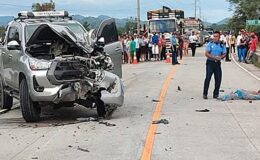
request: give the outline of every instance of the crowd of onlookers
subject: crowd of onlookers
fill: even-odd
[[[153,33],[153,35],[136,35],[138,34],[131,35],[125,34],[119,37],[123,47],[123,53],[122,55],[123,63],[133,63],[135,56],[137,61],[137,62],[152,61],[159,61],[166,60],[166,55],[167,51],[173,52],[170,50],[174,49],[180,57],[182,59],[183,52],[184,54],[188,54],[188,52],[189,40],[186,38],[175,32],[169,37],[167,42],[166,38],[164,34],[159,34]],[[172,48],[172,44],[176,47],[174,48],[173,46]]]
[[[230,33],[227,32],[221,35],[220,40],[221,41],[223,42],[226,48],[227,52],[226,61],[230,61],[229,57],[229,53],[237,53],[238,61],[241,62],[248,63],[252,63],[252,59],[254,54],[255,54],[258,44],[258,36],[253,32],[246,32],[246,30],[245,29],[241,29],[236,37],[234,34]]]
[[[177,32],[173,32],[166,40],[166,34],[160,34],[154,33],[151,35],[146,34],[142,35],[138,35],[136,34],[132,35],[128,34],[124,34],[120,36],[120,40],[122,44],[123,48],[122,58],[124,63],[133,63],[135,57],[137,62],[152,61],[161,61],[166,59],[166,55],[167,51],[172,52],[172,64],[179,64],[177,59],[178,55],[182,60],[183,55],[188,55],[188,50],[190,46],[192,52],[192,56],[195,56],[196,48],[196,44],[198,40],[196,35],[193,31],[189,36],[185,35],[181,35]],[[226,57],[226,61],[230,61],[230,53],[237,53],[238,59],[239,62],[252,63],[252,58],[256,51],[258,43],[258,39],[257,35],[253,32],[246,32],[246,30],[242,29],[237,36],[233,33],[229,32],[225,32],[221,33],[220,41],[226,48],[227,53]]]

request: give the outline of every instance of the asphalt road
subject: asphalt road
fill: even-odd
[[[202,89],[205,76],[205,58],[203,54],[203,48],[198,48],[196,57],[186,56],[179,66],[174,66],[161,62],[149,62],[123,66],[123,79],[126,89],[124,106],[118,109],[110,120],[106,120],[101,123],[94,121],[77,123],[76,118],[87,118],[96,116],[96,111],[82,107],[54,109],[50,107],[44,108],[42,115],[43,119],[40,123],[26,124],[21,116],[21,112],[19,108],[0,115],[0,140],[1,144],[0,159],[6,160],[11,159],[21,160],[25,159],[56,160],[79,160],[83,159],[100,160],[136,160],[140,159],[167,160],[260,160],[260,101],[235,101],[223,102],[213,99],[211,93],[208,100],[202,100]],[[240,88],[251,90],[260,89],[260,82],[240,68],[233,62],[222,62],[223,73],[222,94],[228,93]],[[152,124],[152,120],[166,119],[169,123]],[[212,77],[211,86],[209,93],[213,92],[214,81]],[[195,112],[199,109],[208,109],[210,112]],[[260,71],[254,68],[254,72],[260,73]]]

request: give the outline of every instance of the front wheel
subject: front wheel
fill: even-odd
[[[36,122],[40,120],[40,117],[41,109],[39,105],[39,103],[35,102],[32,101],[29,94],[28,85],[26,79],[23,79],[20,84],[20,101],[21,109],[23,117],[26,122]]]

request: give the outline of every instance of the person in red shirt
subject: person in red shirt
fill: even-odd
[[[164,35],[162,35],[161,40],[160,38],[162,48],[161,51],[161,55],[160,59],[162,60],[166,60],[166,40]]]
[[[256,51],[257,47],[258,39],[253,32],[251,33],[250,34],[250,38],[249,47],[249,51],[246,59],[246,63],[252,63],[252,58]]]

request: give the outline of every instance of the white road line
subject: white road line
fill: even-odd
[[[234,57],[232,53],[231,55],[233,62],[243,70],[253,77],[259,81],[260,81],[260,77],[259,77],[255,75],[251,72],[246,69],[237,62]]]

